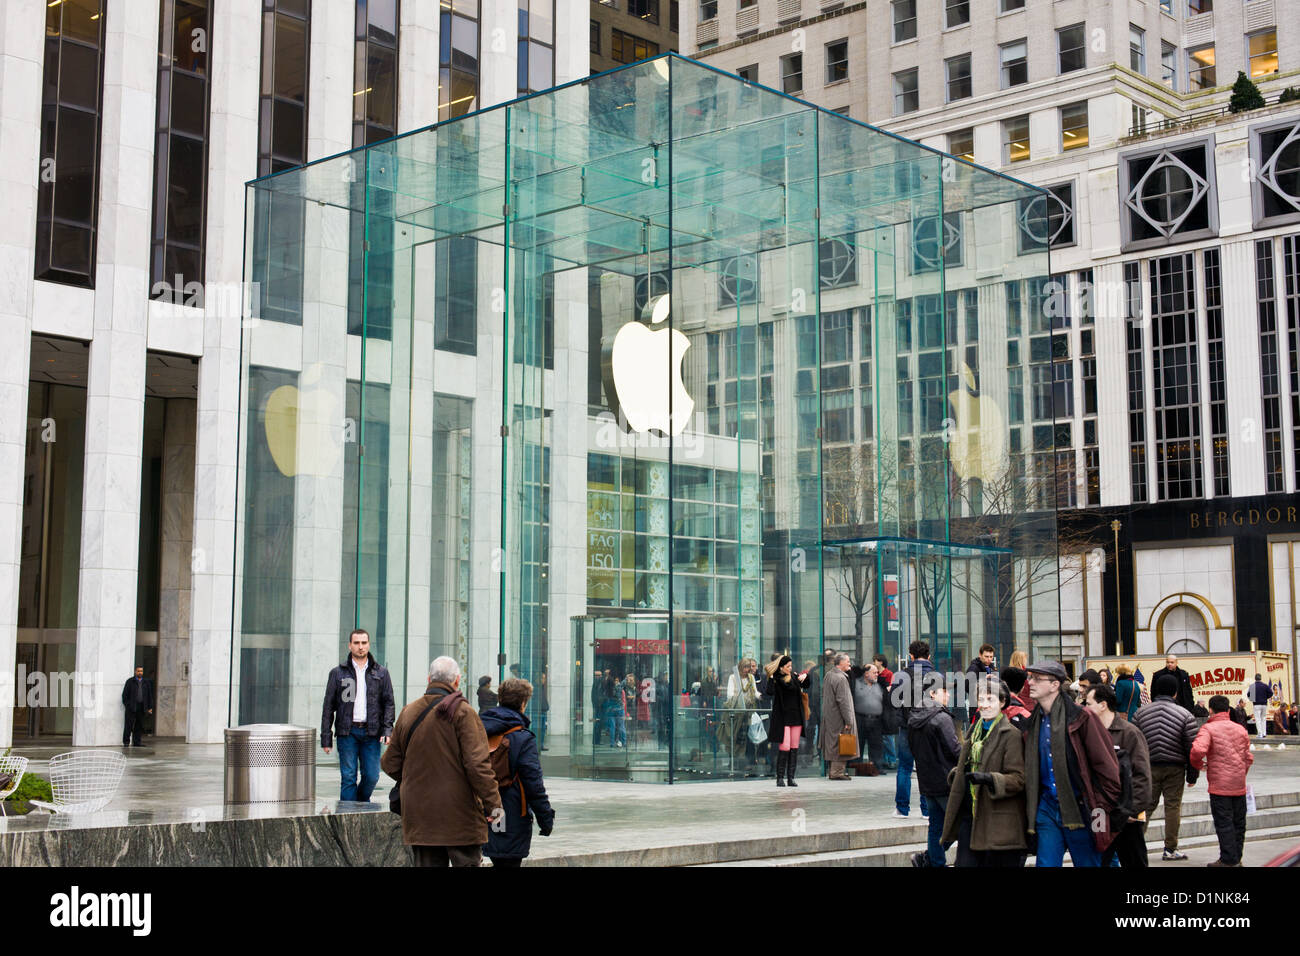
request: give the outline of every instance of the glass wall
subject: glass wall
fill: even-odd
[[[1049,273],[1046,247],[1023,249],[1014,240],[1040,191],[671,54],[250,183],[246,272],[276,291],[253,291],[243,344],[239,623],[236,627],[238,718],[313,723],[330,665],[342,659],[348,629],[363,625],[405,701],[421,693],[430,657],[447,653],[460,661],[467,689],[521,675],[536,687],[528,713],[547,750],[548,771],[617,779],[683,781],[762,773],[770,752],[752,717],[765,709],[751,678],[778,652],[815,671],[825,648],[898,656],[916,636],[936,643],[943,666],[961,667],[985,639],[1009,650],[1059,638],[1054,585],[1055,521],[1033,484],[1055,481],[1031,436],[1012,426],[1009,358],[1032,330],[1030,294]],[[359,217],[366,242],[349,241]]]

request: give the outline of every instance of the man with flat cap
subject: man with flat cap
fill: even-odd
[[[1122,793],[1118,763],[1109,734],[1095,715],[1062,693],[1068,676],[1058,661],[1044,661],[1027,667],[1029,694],[1038,705],[1030,718],[1025,738],[1025,789],[1029,832],[1037,837],[1036,866],[1061,867],[1067,848],[1074,866],[1100,867],[1102,855],[1118,832],[1109,819]]]

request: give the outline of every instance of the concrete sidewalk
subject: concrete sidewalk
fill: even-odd
[[[552,778],[546,782],[557,817],[553,836],[534,839],[531,863],[557,865],[683,865],[783,861],[848,865],[896,865],[904,850],[924,841],[926,821],[920,814],[914,784],[909,820],[894,819],[895,776],[889,775],[838,782],[816,777],[799,777],[797,788],[777,788],[771,779],[677,785],[611,783]],[[370,806],[337,803],[338,770],[332,757],[318,764],[317,799],[310,805],[222,808],[222,746],[165,743],[128,752],[128,767],[117,796],[104,815],[54,820],[43,815],[3,820],[7,834],[57,829],[168,826],[179,832],[187,822],[293,819],[299,824],[308,816],[347,814],[347,826],[377,827],[389,835],[398,821],[385,812],[390,781],[384,776]],[[1277,818],[1271,837],[1288,840],[1300,802],[1300,746],[1274,749],[1259,749],[1249,778],[1263,806],[1255,825],[1264,825],[1270,813]],[[1185,794],[1185,816],[1205,813],[1206,786],[1201,782]],[[22,748],[38,773],[56,748]],[[1153,820],[1153,841],[1160,828]]]

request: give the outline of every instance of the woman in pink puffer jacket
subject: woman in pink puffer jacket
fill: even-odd
[[[1245,728],[1231,720],[1229,700],[1221,695],[1215,695],[1209,702],[1211,715],[1199,731],[1192,745],[1190,756],[1190,767],[1206,770],[1212,815],[1220,847],[1220,859],[1208,866],[1240,867],[1246,830],[1246,775],[1253,761],[1248,733]]]

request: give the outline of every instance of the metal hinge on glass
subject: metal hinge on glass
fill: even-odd
[[[508,426],[504,424],[500,426],[500,437],[508,437],[509,433]]]
[[[368,252],[370,251],[370,243],[368,239],[363,241],[363,251]]]
[[[365,453],[364,444],[358,444],[358,457],[363,458]]]

